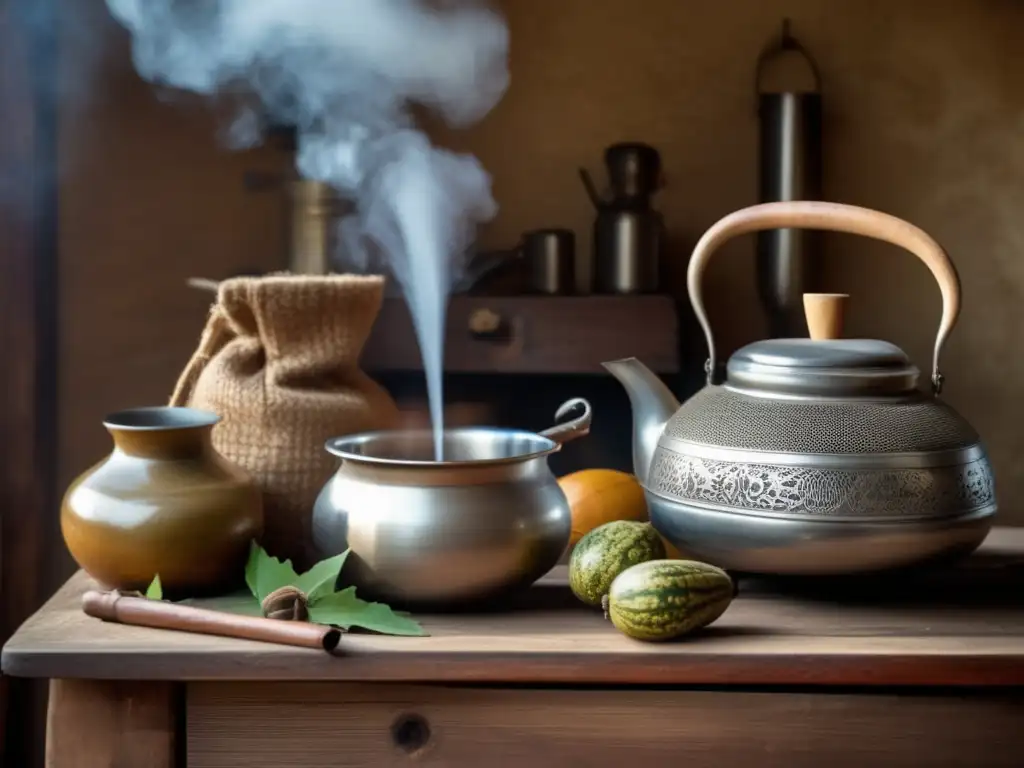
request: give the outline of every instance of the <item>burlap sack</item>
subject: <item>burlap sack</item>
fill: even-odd
[[[310,520],[315,497],[337,467],[337,460],[323,449],[327,438],[368,430],[391,428],[397,424],[399,412],[388,393],[358,368],[358,360],[382,304],[383,278],[345,275],[317,276],[274,275],[230,279],[221,283],[198,348],[181,375],[171,399],[171,405],[187,405],[216,412],[222,419],[213,432],[214,445],[226,458],[251,473],[263,489],[266,521],[263,546],[272,554],[305,567],[311,564]]]

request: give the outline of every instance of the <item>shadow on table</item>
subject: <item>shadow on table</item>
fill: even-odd
[[[852,605],[970,608],[1020,608],[1024,603],[1024,559],[1019,555],[985,551],[960,561],[874,575],[802,578],[762,577],[742,574],[738,576],[741,596],[756,598],[783,596],[793,599]]]

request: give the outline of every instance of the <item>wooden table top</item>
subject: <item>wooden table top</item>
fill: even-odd
[[[473,615],[418,615],[430,637],[416,638],[345,634],[336,654],[254,642],[105,623],[81,612],[81,595],[92,583],[82,572],[75,575],[7,642],[2,655],[2,672],[16,677],[175,680],[326,680],[478,683],[740,685],[919,685],[990,686],[1024,685],[1024,529],[996,529],[979,551],[956,566],[913,577],[890,577],[878,584],[817,582],[801,590],[750,579],[741,580],[740,594],[723,617],[711,627],[684,640],[661,644],[640,643],[620,635],[601,615],[577,602],[567,588],[564,568],[558,568],[505,610]]]

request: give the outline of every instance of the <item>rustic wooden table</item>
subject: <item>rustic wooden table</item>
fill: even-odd
[[[976,555],[957,566],[914,579],[890,578],[876,585],[815,584],[812,592],[744,579],[736,602],[715,626],[682,642],[654,645],[630,641],[572,598],[559,569],[505,611],[474,615],[421,617],[431,637],[410,639],[346,634],[337,654],[110,624],[86,617],[79,601],[90,580],[78,573],[15,634],[2,651],[4,674],[51,679],[47,758],[50,768],[167,768],[184,764],[199,768],[301,768],[401,765],[413,759],[440,766],[587,766],[591,765],[700,766],[1021,766],[1024,760],[1024,530],[998,530]]]

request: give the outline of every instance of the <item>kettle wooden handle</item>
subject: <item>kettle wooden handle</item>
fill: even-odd
[[[939,368],[940,353],[959,315],[961,294],[959,277],[954,265],[945,251],[932,237],[917,227],[901,219],[875,210],[845,204],[806,201],[764,203],[741,209],[721,219],[705,232],[695,247],[689,263],[687,279],[689,296],[695,314],[705,334],[709,357],[706,366],[709,384],[713,381],[716,359],[713,333],[708,320],[702,295],[703,276],[711,256],[727,241],[741,235],[761,230],[784,228],[819,229],[861,235],[898,245],[916,255],[929,269],[939,285],[943,303],[941,320],[935,342],[931,375],[933,389],[936,394],[941,390],[942,378]]]

